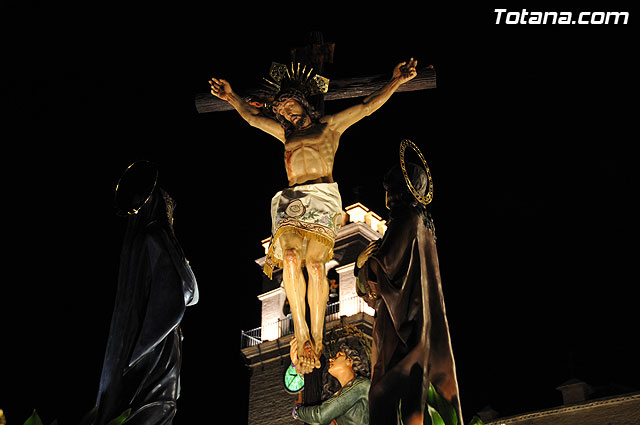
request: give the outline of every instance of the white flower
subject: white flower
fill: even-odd
[[[305,208],[301,200],[297,199],[290,202],[285,211],[285,214],[290,217],[297,217],[302,216],[305,212]]]

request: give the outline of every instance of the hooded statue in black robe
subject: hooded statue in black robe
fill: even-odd
[[[450,402],[462,424],[456,374],[441,283],[433,222],[424,205],[417,201],[408,189],[400,167],[396,166],[385,176],[384,183],[389,211],[388,227],[383,238],[373,243],[359,257],[356,269],[358,280],[358,292],[376,312],[373,329],[372,363],[373,369],[369,397],[371,425],[396,425],[400,400],[402,418],[407,418],[413,414],[424,412],[430,382],[439,394]],[[408,162],[406,169],[413,186],[423,197],[427,186],[427,175],[421,167]]]
[[[144,162],[132,164],[123,176],[117,190],[124,194],[120,198],[120,210],[128,215],[128,222],[120,259],[117,292],[98,393],[95,425],[104,425],[130,408],[131,412],[125,424],[171,424],[176,411],[176,403],[179,393],[179,375],[181,363],[181,333],[179,328],[186,306],[195,304],[199,300],[196,280],[173,231],[173,218],[174,202],[164,190],[156,186],[153,164]],[[145,181],[140,183],[140,173]]]

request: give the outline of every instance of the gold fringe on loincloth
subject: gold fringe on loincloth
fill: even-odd
[[[329,249],[325,263],[333,258],[333,249],[335,242],[335,235],[333,231],[327,227],[317,224],[310,223],[295,219],[288,218],[281,221],[270,243],[264,266],[262,271],[272,280],[273,271],[277,268],[282,268],[284,260],[276,255],[275,249],[279,241],[280,236],[286,233],[294,232],[304,239],[317,241]],[[303,257],[302,265],[304,268],[305,264]]]

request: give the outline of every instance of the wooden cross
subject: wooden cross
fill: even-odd
[[[308,45],[303,47],[297,48],[291,50],[291,57],[292,63],[300,63],[304,65],[311,66],[314,70],[316,74],[323,75],[324,71],[324,63],[333,63],[333,56],[335,45],[334,43],[325,43],[324,38],[322,33],[318,31],[314,31],[307,35]],[[324,116],[324,94],[318,94],[307,99],[315,108],[319,112]]]
[[[322,75],[324,71],[324,63],[333,63],[333,56],[335,45],[334,43],[325,43],[322,32],[311,32],[308,36],[309,45],[302,47],[291,49],[291,59],[294,63],[299,62],[305,64],[311,65],[314,69],[316,73]]]
[[[384,87],[388,83],[390,75],[386,74],[379,74],[353,78],[330,80],[329,91],[320,98],[320,103],[333,100],[364,97]],[[293,62],[304,62],[311,63],[317,73],[322,75],[323,63],[332,63],[333,59],[334,43],[323,43],[321,33],[311,33],[311,43],[307,46],[290,50]],[[398,88],[397,92],[415,91],[436,88],[436,74],[432,65],[418,70],[418,75]],[[204,113],[234,110],[228,102],[219,99],[208,92],[196,94],[195,99],[195,105],[198,113]],[[256,87],[244,91],[245,98],[254,97],[260,97],[265,93],[265,89]]]

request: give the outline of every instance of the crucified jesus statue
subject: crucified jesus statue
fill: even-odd
[[[249,103],[236,94],[227,80],[213,78],[209,81],[212,95],[228,102],[247,123],[271,135],[283,143],[285,165],[289,186],[275,195],[271,203],[272,237],[264,269],[270,278],[274,268],[282,266],[284,288],[291,308],[299,362],[297,372],[308,373],[320,366],[320,359],[323,349],[323,327],[329,288],[324,265],[332,258],[335,239],[342,220],[342,207],[340,195],[332,174],[335,156],[341,135],[352,125],[379,109],[400,86],[416,76],[417,61],[412,58],[407,62],[402,62],[394,68],[390,81],[381,89],[364,98],[362,102],[334,114],[321,116],[309,103],[308,96],[318,93],[318,87],[323,85],[322,78],[294,68],[282,70],[277,86],[278,91],[265,109]],[[310,309],[310,326],[307,326],[305,296]],[[303,267],[307,269],[308,281],[304,278]]]

